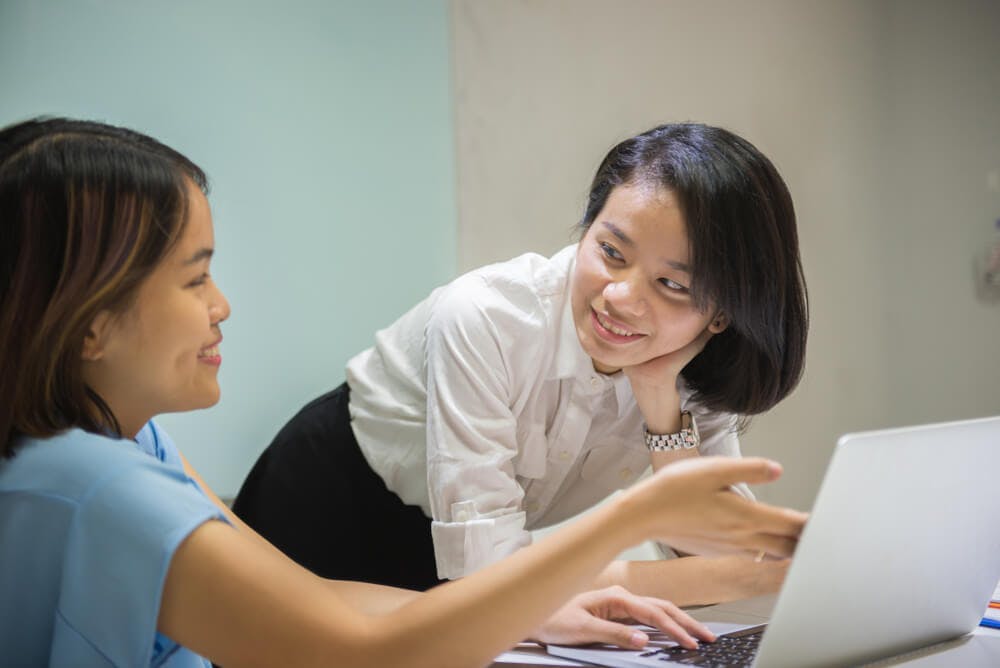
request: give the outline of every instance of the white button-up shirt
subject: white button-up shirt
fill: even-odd
[[[350,360],[347,368],[353,431],[369,464],[405,503],[420,506],[432,520],[432,534],[439,577],[453,579],[473,572],[531,543],[530,530],[554,524],[574,515],[635,481],[651,465],[643,434],[643,420],[626,377],[621,372],[609,376],[596,372],[578,340],[571,310],[570,283],[576,252],[575,244],[548,258],[533,253],[475,270],[438,289],[385,330],[376,333],[376,345]],[[740,455],[733,415],[709,412],[690,400],[690,391],[680,383],[682,409],[691,411],[698,423],[702,454]]]

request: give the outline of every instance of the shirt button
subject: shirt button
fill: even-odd
[[[596,377],[591,377],[590,382],[590,384],[591,388],[596,389],[598,388],[600,384],[600,380]]]
[[[564,450],[559,453],[558,458],[563,461],[569,460],[570,458],[570,454],[568,451]]]
[[[468,521],[469,517],[469,513],[464,510],[457,512],[455,520],[458,522],[464,522]]]
[[[620,471],[620,475],[623,480],[629,480],[633,475],[633,471],[629,468],[624,468]]]
[[[540,507],[540,506],[538,502],[532,502],[528,504],[527,508],[529,512],[534,513],[538,511]]]

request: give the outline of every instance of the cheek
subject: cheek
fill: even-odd
[[[668,307],[658,312],[657,320],[660,324],[659,331],[661,335],[660,338],[664,346],[680,348],[694,340],[708,326],[710,318],[690,307],[686,306],[682,308]]]
[[[574,276],[573,293],[589,302],[593,297],[603,292],[604,287],[608,282],[602,265],[590,258],[580,258]]]

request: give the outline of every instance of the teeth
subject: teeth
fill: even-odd
[[[219,356],[219,351],[218,346],[212,346],[214,347],[204,349],[198,353],[198,357],[210,357]]]
[[[602,317],[598,313],[598,320],[603,327],[616,334],[622,336],[636,336],[633,332],[621,329],[609,323]]]

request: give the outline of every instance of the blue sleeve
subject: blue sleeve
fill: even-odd
[[[213,519],[226,521],[222,513],[178,467],[137,456],[134,464],[119,468],[94,485],[80,504],[69,533],[50,665],[98,665],[149,666],[152,658],[162,590],[169,565],[177,546],[199,525]]]

